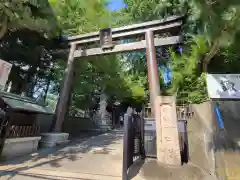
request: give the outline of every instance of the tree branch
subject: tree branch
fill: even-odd
[[[219,49],[219,43],[220,37],[218,37],[218,38],[214,43],[210,50],[210,51],[205,57],[203,61],[203,72],[207,72],[207,69],[208,65],[213,57],[214,57]]]
[[[8,27],[8,17],[6,16],[4,16],[4,19],[0,26],[1,26],[0,33],[0,38],[1,40],[7,31]]]
[[[210,63],[212,59],[216,54],[219,50],[219,46],[221,38],[222,37],[224,32],[227,31],[228,27],[229,27],[227,23],[225,26],[226,27],[223,27],[220,33],[220,34],[214,42],[214,43],[209,52],[205,57],[203,61],[203,72],[207,72],[207,68],[209,63]]]

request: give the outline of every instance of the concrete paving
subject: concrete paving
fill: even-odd
[[[11,179],[11,180],[32,179],[67,179],[106,180],[121,180],[122,170],[122,149],[123,131],[112,131],[112,132],[93,137],[85,141],[79,140],[81,141],[76,140],[71,143],[65,147],[57,149],[52,148],[35,153],[29,156],[20,158],[4,163],[0,168],[0,180]]]
[[[75,180],[122,180],[123,131],[116,130],[111,132],[90,138],[84,141],[81,139],[76,139],[64,147],[51,148],[42,150],[25,157],[21,157],[4,163],[0,166],[0,180]],[[213,180],[215,179],[213,175],[197,166],[190,163],[190,164],[179,167],[172,167],[160,164],[154,159],[147,159],[144,161],[137,161],[134,166],[131,167],[129,171],[129,180],[206,180]]]
[[[158,162],[154,159],[146,159],[145,162],[138,162],[138,166],[136,163],[133,167],[130,168],[129,179],[140,180],[192,180],[216,180],[216,177],[203,169],[193,164],[189,163],[182,166],[169,166],[165,164],[162,164]]]

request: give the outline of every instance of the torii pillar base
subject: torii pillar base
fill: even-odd
[[[155,109],[156,125],[156,129],[157,151],[157,160],[161,163],[169,165],[181,165],[181,159],[179,142],[179,138],[177,122],[177,117],[175,100],[175,96],[158,96],[155,102]]]

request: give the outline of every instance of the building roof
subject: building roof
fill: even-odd
[[[39,104],[36,100],[26,97],[24,97],[10,93],[5,92],[1,91],[0,92],[0,97],[4,102],[5,103],[12,109],[14,109],[26,111],[40,113],[49,114],[53,114],[54,112],[50,108],[46,107],[46,104],[40,103]]]

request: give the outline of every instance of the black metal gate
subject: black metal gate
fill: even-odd
[[[150,117],[146,118],[147,117],[142,117],[138,114],[134,114],[131,116],[127,116],[124,120],[124,135],[123,158],[123,172],[122,176],[123,180],[128,180],[128,170],[134,163],[137,159],[142,158],[148,157],[155,158],[157,157],[156,136],[156,122],[155,118]],[[184,111],[182,113],[182,107],[177,107],[177,115],[179,126],[184,128],[179,128],[179,132],[181,152],[182,163],[187,162],[188,160],[188,152],[187,131],[187,120],[191,118],[192,113],[190,113],[189,109],[185,107]],[[187,116],[184,115],[187,114]]]
[[[124,120],[124,136],[123,155],[123,170],[122,179],[124,180],[128,180],[128,170],[133,163],[140,158],[144,159],[145,158],[144,145],[143,141],[144,135],[143,133],[144,129],[143,125],[143,121],[140,115],[136,114],[133,114],[133,115],[125,117]]]
[[[0,111],[0,156],[3,149],[6,137],[7,137],[7,134],[10,126],[8,113],[4,112],[1,108]]]

